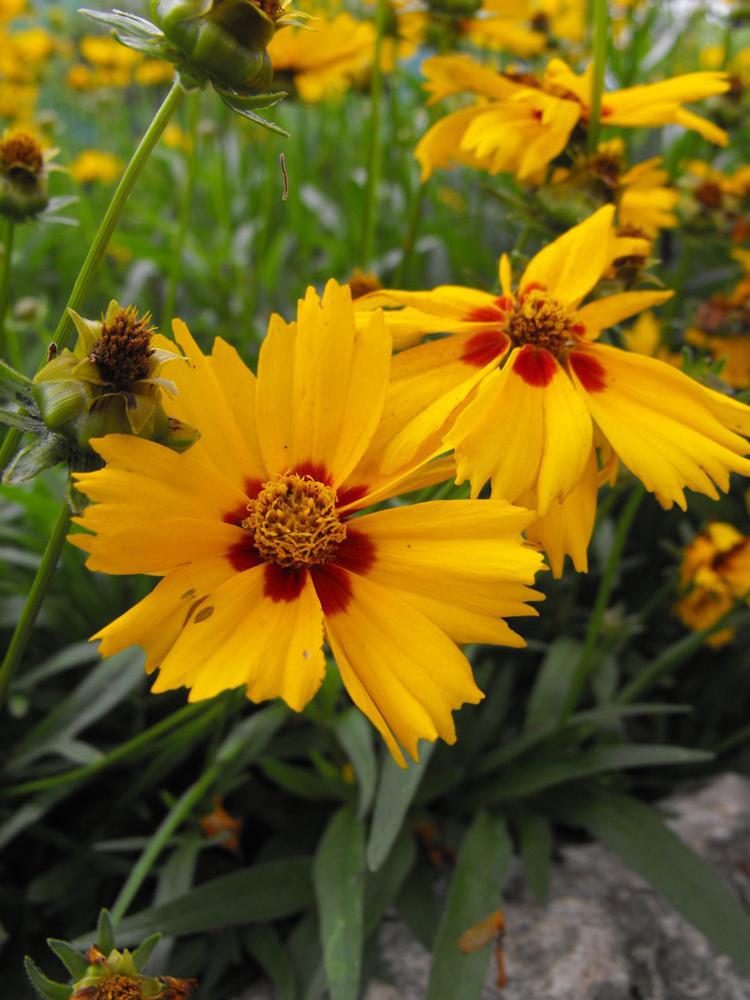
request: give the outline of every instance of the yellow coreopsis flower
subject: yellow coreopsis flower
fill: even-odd
[[[287,27],[276,32],[267,49],[275,74],[286,73],[293,77],[295,87],[303,101],[314,103],[345,92],[353,82],[371,67],[374,53],[375,34],[372,24],[355,20],[349,13],[341,13],[329,22],[322,22],[313,34],[303,28]]]
[[[257,380],[229,345],[217,338],[210,358],[200,352],[183,323],[175,321],[175,336],[191,360],[174,373],[179,392],[170,412],[199,426],[202,438],[182,456],[151,442],[113,434],[94,443],[107,467],[77,477],[79,489],[93,501],[78,521],[95,535],[77,534],[70,539],[89,553],[88,567],[110,573],[146,573],[164,577],[150,596],[96,634],[105,656],[136,643],[146,650],[148,672],[160,669],[154,692],[186,686],[195,701],[241,685],[254,702],[278,696],[300,711],[317,692],[325,674],[324,636],[330,646],[349,695],[382,734],[395,758],[403,764],[402,746],[416,759],[418,739],[456,739],[451,711],[482,696],[456,643],[477,642],[524,645],[500,616],[534,613],[525,602],[540,596],[529,588],[541,556],[522,544],[520,532],[534,516],[503,501],[447,501],[398,506],[359,515],[377,501],[447,477],[444,469],[406,463],[392,475],[379,474],[380,456],[399,419],[389,380],[392,342],[379,313],[357,332],[349,288],[330,282],[322,300],[310,288],[291,325],[274,315],[260,353]]]
[[[514,291],[509,260],[504,254],[500,262],[501,295],[448,285],[428,292],[381,291],[356,302],[360,310],[388,304],[402,307],[384,315],[405,340],[417,334],[440,331],[454,334],[404,351],[394,362],[394,374],[422,405],[384,453],[383,470],[405,459],[417,443],[432,433],[456,451],[457,481],[469,480],[475,497],[490,479],[493,493],[537,510],[541,518],[531,531],[547,550],[554,574],[560,575],[566,553],[579,570],[585,570],[600,473],[608,475],[616,455],[668,509],[674,503],[685,508],[685,487],[718,498],[717,488],[728,490],[730,471],[749,474],[750,407],[702,386],[669,365],[597,341],[603,330],[671,297],[668,291],[629,291],[583,303],[612,262],[633,242],[616,238],[612,225],[614,207],[605,206],[542,250],[530,261]]]
[[[721,522],[713,522],[686,547],[680,569],[680,580],[682,595],[675,609],[682,622],[692,630],[701,630],[711,626],[727,613],[738,600],[746,596],[750,590],[750,540],[731,525]],[[709,637],[706,641],[710,646],[719,647],[732,640],[734,629],[724,628]]]
[[[423,64],[431,104],[462,91],[474,94],[478,103],[447,115],[430,128],[417,145],[415,154],[421,165],[424,180],[437,168],[463,162],[494,173],[513,172],[521,179],[533,177],[565,149],[576,126],[586,127],[590,114],[592,66],[579,76],[561,59],[551,59],[540,78],[522,74],[500,73],[463,55],[429,57]],[[726,73],[698,72],[663,81],[604,93],[600,113],[602,125],[637,127],[676,124],[696,131],[703,137],[724,146],[728,140],[726,132],[682,106],[726,91],[729,85]]]
[[[77,182],[87,184],[99,181],[108,184],[112,183],[119,177],[123,167],[122,161],[110,152],[89,149],[80,153],[70,165],[68,169],[71,175]]]
[[[688,329],[685,334],[686,342],[708,351],[713,358],[724,362],[720,377],[733,388],[742,389],[750,388],[750,274],[746,274],[728,295],[717,293],[701,305],[696,316],[696,326]]]

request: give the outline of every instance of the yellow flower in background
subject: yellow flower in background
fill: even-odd
[[[183,130],[176,122],[170,122],[164,130],[161,141],[167,148],[178,149],[189,152],[192,147],[192,141],[190,135]]]
[[[93,533],[70,536],[87,553],[90,569],[119,574],[144,573],[164,577],[149,596],[97,634],[105,656],[136,643],[146,650],[148,672],[160,669],[153,691],[187,687],[194,702],[240,686],[254,702],[281,696],[297,712],[316,694],[326,671],[323,641],[327,640],[351,698],[379,730],[397,761],[404,764],[402,746],[416,759],[418,739],[454,741],[453,709],[482,699],[469,664],[455,643],[524,644],[502,620],[504,616],[534,614],[525,602],[540,597],[528,587],[541,564],[541,556],[522,543],[521,532],[533,516],[502,501],[445,501],[392,507],[363,515],[360,511],[384,499],[446,477],[443,465],[407,463],[389,476],[378,472],[382,451],[396,426],[388,392],[392,342],[379,313],[357,332],[349,289],[330,281],[321,301],[311,288],[298,307],[296,324],[274,316],[260,351],[257,380],[227,343],[217,338],[211,356],[203,356],[182,322],[175,321],[174,332],[190,361],[174,372],[179,392],[169,412],[200,427],[201,439],[184,455],[140,439],[111,435],[94,445],[107,464],[102,471],[77,476],[78,488],[93,501],[77,522]]]
[[[14,19],[26,12],[26,0],[0,0],[0,23],[4,23]]]
[[[727,613],[738,600],[746,596],[750,590],[750,539],[731,525],[714,521],[686,547],[680,569],[680,584],[683,594],[675,608],[677,615],[688,628],[697,631],[711,626]],[[731,628],[723,628],[706,639],[708,645],[720,647],[732,640],[735,631]]]
[[[71,175],[77,182],[86,184],[99,181],[108,184],[114,182],[121,174],[123,167],[122,161],[112,153],[90,149],[80,153],[70,165],[68,169]]]
[[[144,86],[156,86],[169,83],[174,79],[174,68],[171,63],[156,59],[146,58],[135,66],[134,75],[134,79],[137,84]]]
[[[700,305],[696,317],[696,325],[685,332],[685,341],[708,352],[713,358],[724,362],[720,377],[731,386],[738,389],[750,389],[750,274],[742,250],[734,253],[746,269],[745,275],[728,295],[717,293]]]
[[[628,350],[664,361],[677,367],[682,367],[682,359],[680,354],[671,352],[663,341],[661,325],[652,311],[647,311],[642,313],[631,327],[623,332],[623,340]]]
[[[526,58],[542,53],[553,42],[563,41],[577,43],[582,40],[586,9],[583,0],[485,0],[477,15],[463,23],[464,36],[479,48],[508,52]]]
[[[492,173],[512,172],[522,179],[533,177],[565,149],[576,126],[586,126],[590,112],[592,66],[582,75],[575,74],[565,62],[553,58],[539,78],[500,72],[462,55],[429,57],[422,65],[431,104],[451,95],[466,92],[475,95],[478,103],[447,115],[430,128],[417,145],[415,152],[425,180],[437,169],[457,162],[474,166]],[[729,84],[725,73],[698,72],[663,81],[604,93],[600,117],[603,126],[650,127],[671,124],[681,125],[722,146],[729,140],[725,131],[682,106],[727,91]]]
[[[685,487],[718,499],[718,489],[728,490],[730,471],[749,474],[750,407],[703,386],[663,362],[597,342],[603,330],[671,297],[668,291],[629,291],[583,303],[612,262],[639,241],[617,239],[612,225],[614,208],[607,205],[539,252],[528,264],[514,292],[508,257],[500,260],[501,296],[457,286],[442,286],[430,292],[381,291],[356,302],[360,310],[388,305],[401,307],[385,314],[388,323],[403,339],[437,331],[453,334],[407,350],[394,359],[394,373],[407,397],[421,398],[420,407],[384,453],[383,471],[406,460],[418,443],[433,434],[455,450],[458,482],[469,480],[474,497],[490,479],[493,494],[536,510],[541,517],[530,533],[546,548],[554,574],[560,574],[567,553],[578,570],[585,570],[600,475],[610,475],[614,455],[666,506],[686,507]]]
[[[267,49],[276,74],[285,73],[293,77],[295,87],[303,101],[313,103],[341,94],[351,87],[353,82],[364,75],[371,68],[374,51],[375,36],[372,24],[355,20],[349,13],[341,13],[329,22],[323,22],[312,32],[303,28],[287,27],[276,32]]]

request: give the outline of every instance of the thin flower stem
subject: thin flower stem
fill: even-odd
[[[687,635],[671,645],[659,656],[646,666],[619,694],[616,699],[618,703],[630,702],[652,687],[666,675],[677,668],[694,652],[702,646],[706,639],[726,626],[735,613],[740,610],[750,597],[750,590],[741,595],[727,612],[708,627]]]
[[[421,182],[414,196],[410,215],[408,228],[404,238],[400,263],[394,277],[394,283],[396,288],[404,287],[404,282],[408,280],[410,270],[422,215],[422,211],[427,188],[427,182]]]
[[[224,775],[232,761],[244,748],[244,741],[239,740],[230,742],[229,747],[219,750],[213,763],[209,765],[198,780],[188,788],[172,807],[147,844],[121,890],[111,910],[112,921],[116,926],[124,916],[144,881],[148,876],[159,855],[174,833],[202,800],[212,785]],[[231,701],[221,707],[225,710],[231,709],[233,703]]]
[[[606,66],[608,33],[608,7],[607,0],[593,0],[593,68],[590,112],[588,125],[587,148],[589,153],[595,152],[599,139],[601,108]]]
[[[383,77],[381,65],[381,54],[387,14],[387,0],[377,0],[376,30],[371,83],[370,137],[363,213],[361,258],[363,267],[367,267],[370,263],[373,251],[376,209],[382,156],[381,111],[383,84]]]
[[[0,356],[5,356],[6,352],[4,335],[5,325],[5,317],[9,302],[11,263],[15,225],[13,220],[9,218],[6,222],[4,239],[2,264],[0,268]]]
[[[565,721],[577,705],[590,672],[591,662],[600,634],[626,541],[639,506],[645,494],[644,488],[637,482],[620,513],[615,535],[588,624],[581,653],[561,717]]]
[[[178,213],[177,231],[171,254],[169,271],[162,310],[161,325],[161,333],[168,333],[174,310],[178,286],[182,275],[183,253],[188,227],[195,186],[197,159],[196,151],[200,106],[197,94],[189,104],[189,117],[188,132],[190,147],[185,156],[186,172]]]
[[[79,272],[52,339],[60,350],[65,345],[70,333],[70,319],[67,309],[78,309],[84,300],[101,263],[115,228],[135,183],[149,156],[186,92],[176,79],[139,143],[118,184]],[[4,470],[20,439],[21,432],[12,427],[7,433],[0,449],[0,473]]]
[[[28,643],[39,611],[58,561],[70,523],[70,510],[67,503],[63,503],[49,538],[38,569],[10,642],[0,669],[0,706],[4,703],[11,679],[22,657]]]

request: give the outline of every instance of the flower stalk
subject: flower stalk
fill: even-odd
[[[589,153],[595,153],[599,140],[601,107],[606,65],[608,34],[608,9],[607,0],[593,0],[593,69],[591,99],[587,138],[587,149]]]
[[[15,225],[14,220],[6,217],[2,264],[0,266],[0,356],[4,356],[6,352],[4,335],[5,325],[5,318],[9,302],[11,263]]]
[[[373,252],[376,208],[382,157],[381,112],[383,85],[383,77],[381,65],[381,54],[387,14],[386,0],[378,0],[375,26],[376,30],[371,83],[371,101],[370,134],[362,229],[362,267],[368,267]]]

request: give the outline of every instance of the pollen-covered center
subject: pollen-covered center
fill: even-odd
[[[337,495],[335,489],[308,476],[291,473],[264,484],[257,498],[248,504],[249,515],[241,525],[253,535],[254,545],[263,559],[283,567],[296,568],[325,564],[331,560],[347,533],[346,525],[341,521],[336,510]]]
[[[508,332],[516,346],[531,345],[548,350],[555,356],[560,356],[574,344],[574,335],[581,333],[581,326],[577,321],[574,311],[548,296],[542,289],[532,289],[521,294],[508,320]]]
[[[0,165],[7,172],[18,170],[35,175],[40,173],[43,167],[43,154],[39,142],[29,133],[22,131],[10,133],[0,144]]]
[[[150,371],[150,360],[154,350],[149,346],[155,329],[150,324],[150,314],[139,316],[135,307],[128,307],[117,313],[110,322],[103,322],[101,334],[89,355],[89,360],[96,365],[102,379],[121,390],[125,390],[141,379],[147,378]]]
[[[93,997],[97,1000],[142,1000],[143,994],[139,982],[129,977],[116,975],[102,979],[96,985]]]

